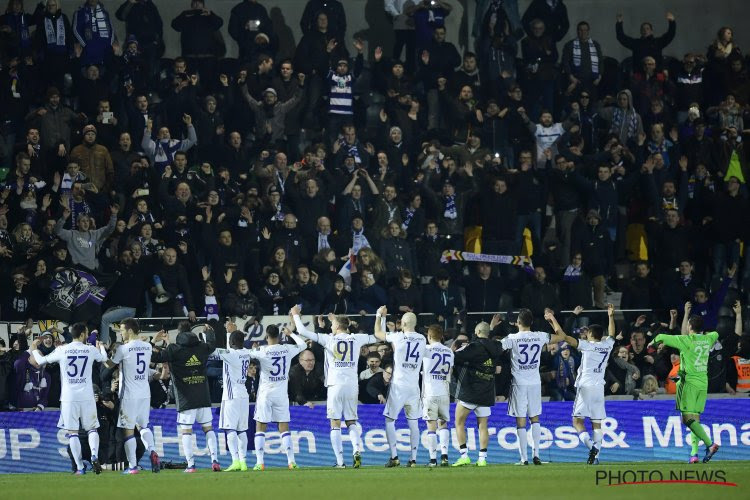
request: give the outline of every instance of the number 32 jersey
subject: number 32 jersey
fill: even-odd
[[[116,364],[120,364],[119,395],[120,399],[137,399],[150,398],[149,375],[148,371],[152,354],[152,345],[141,340],[133,340],[118,347],[111,361]]]
[[[537,385],[541,384],[541,380],[539,370],[541,355],[543,348],[550,340],[549,334],[545,332],[541,332],[523,331],[506,336],[501,342],[503,349],[511,351],[511,369],[513,384],[518,385]]]

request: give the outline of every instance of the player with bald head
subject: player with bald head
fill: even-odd
[[[426,340],[424,336],[416,332],[417,319],[414,313],[408,312],[403,315],[401,321],[402,332],[395,332],[385,333],[384,326],[387,310],[386,306],[382,306],[377,310],[375,325],[375,338],[391,343],[393,347],[393,374],[384,411],[386,432],[391,452],[391,457],[387,463],[386,467],[398,467],[400,463],[397,451],[397,442],[395,422],[402,408],[409,424],[411,453],[407,467],[415,467],[420,435],[418,425],[418,421],[422,413],[419,379],[426,346]]]

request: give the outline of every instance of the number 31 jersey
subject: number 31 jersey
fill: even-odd
[[[501,342],[503,349],[511,351],[511,369],[513,384],[518,385],[537,385],[541,384],[541,380],[539,372],[540,360],[543,348],[550,340],[549,334],[545,332],[541,332],[523,331],[506,336]]]
[[[289,374],[292,359],[300,353],[303,349],[297,345],[285,344],[270,345],[263,346],[256,350],[250,351],[250,356],[258,360],[260,363],[259,393],[265,393],[266,396],[273,395],[287,395]]]
[[[132,340],[118,347],[111,361],[116,364],[120,364],[119,387],[119,395],[120,399],[139,399],[150,398],[149,375],[148,369],[151,361],[152,351],[152,345],[141,340]]]
[[[396,332],[386,334],[386,341],[392,343],[393,349],[393,361],[394,369],[391,383],[396,386],[403,387],[419,387],[419,376],[425,352],[426,340],[424,336],[418,333],[412,332]]]
[[[575,387],[604,385],[606,381],[604,377],[608,359],[613,348],[615,342],[612,337],[608,336],[597,342],[592,342],[585,340],[580,340],[577,348],[582,354],[582,360],[575,383]]]

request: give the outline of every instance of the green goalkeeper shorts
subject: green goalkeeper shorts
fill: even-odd
[[[703,413],[705,407],[707,396],[707,388],[697,386],[681,380],[676,383],[676,409],[683,413],[699,414]]]

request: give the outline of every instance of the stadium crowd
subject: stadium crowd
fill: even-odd
[[[522,16],[515,0],[478,0],[473,28],[474,50],[462,54],[446,36],[445,20],[452,8],[447,1],[386,0],[396,42],[391,54],[347,34],[345,6],[338,0],[309,0],[299,21],[303,34],[291,58],[279,58],[279,41],[262,1],[242,0],[224,21],[202,0],[194,0],[169,26],[180,34],[181,58],[164,59],[163,22],[155,1],[127,0],[112,14],[97,0],[87,0],[74,12],[63,13],[55,0],[32,7],[10,0],[0,20],[0,290],[0,322],[41,320],[58,269],[81,270],[111,284],[98,313],[84,317],[113,353],[118,341],[108,326],[130,316],[204,318],[220,326],[226,316],[251,318],[251,324],[301,303],[305,314],[349,314],[367,331],[377,308],[386,303],[391,311],[423,313],[419,326],[440,323],[454,349],[467,341],[475,323],[498,312],[528,307],[544,330],[543,309],[570,310],[565,327],[571,335],[606,316],[581,312],[605,307],[607,293],[621,291],[624,316],[618,323],[618,344],[607,368],[607,394],[638,396],[673,392],[679,358],[671,348],[647,348],[654,334],[680,327],[686,303],[722,336],[709,361],[709,392],[749,392],[750,381],[738,377],[740,362],[750,358],[750,340],[734,340],[735,328],[745,332],[739,304],[750,293],[750,259],[741,257],[747,233],[749,157],[743,146],[750,101],[749,63],[725,26],[708,46],[677,57],[667,51],[678,30],[674,15],[666,13],[666,32],[646,21],[634,37],[619,14],[613,29],[632,57],[617,62],[595,38],[613,26],[572,25],[563,0],[533,0]],[[38,368],[28,351],[31,339],[21,333],[0,351],[0,408],[43,408],[59,402],[59,373],[55,368]],[[577,357],[566,345],[549,345],[541,364],[546,394],[556,400],[573,400]],[[360,352],[360,401],[382,403],[390,381],[390,346],[376,343]],[[301,354],[290,375],[290,399],[298,405],[325,399],[321,349],[314,346]],[[487,255],[532,256],[533,270],[510,264],[440,262],[445,250],[466,250]],[[114,419],[117,377],[104,368],[98,375],[100,419]],[[170,403],[169,369],[165,363],[152,368],[152,407]],[[215,402],[221,400],[221,361],[208,361]],[[494,318],[492,337],[505,337],[513,328],[512,315]],[[45,355],[66,338],[66,331],[44,334],[39,348]],[[226,21],[240,58],[225,58],[226,46],[219,30]],[[497,394],[507,394],[511,374],[504,364],[496,375]],[[114,18],[126,24],[126,40],[115,39]],[[257,391],[257,366],[247,379],[250,397]],[[327,320],[320,315],[314,326],[324,332]]]

